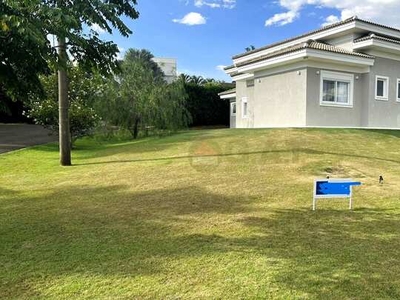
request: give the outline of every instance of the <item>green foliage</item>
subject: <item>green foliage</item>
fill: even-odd
[[[180,81],[184,84],[185,90],[188,95],[186,106],[192,118],[191,126],[203,126],[222,125],[229,126],[229,100],[221,100],[217,94],[233,87],[233,85],[228,83],[212,80],[214,79],[203,79],[200,81],[198,76],[190,77],[184,74],[180,74]],[[185,80],[189,78],[189,81]]]
[[[256,49],[254,45],[250,45],[250,46],[245,48],[246,52],[248,52],[252,51]]]
[[[117,78],[110,80],[107,90],[100,105],[97,106],[101,112],[102,117],[111,123],[122,127],[130,131],[133,137],[137,139],[140,129],[152,128],[166,130],[175,130],[179,128],[186,127],[190,121],[190,117],[185,107],[186,95],[184,87],[181,81],[168,85],[165,81],[163,72],[156,63],[152,60],[153,56],[149,51],[129,49],[126,54],[122,64],[122,72]]]
[[[4,98],[0,98],[0,113],[2,113],[7,115],[11,115],[11,111]]]
[[[93,105],[102,94],[104,80],[99,74],[94,72],[90,73],[85,71],[81,68],[77,67],[72,67],[69,71],[70,83],[69,95],[70,103],[69,112],[71,136],[73,142],[80,137],[90,134],[92,130],[96,127],[100,119],[93,108]],[[46,93],[46,97],[44,100],[38,99],[33,99],[30,103],[30,108],[28,112],[28,117],[32,118],[35,123],[50,129],[57,133],[59,129],[57,91],[57,75],[52,75],[47,77],[42,77],[42,84]]]
[[[216,79],[210,78],[205,78],[201,76],[191,75],[181,73],[178,78],[181,81],[185,83],[191,83],[197,85],[215,84],[217,85],[221,84],[224,84],[225,82],[214,80]]]
[[[0,41],[1,45],[0,50],[0,81],[4,89],[8,95],[15,99],[26,99],[28,94],[34,93],[35,94],[43,95],[43,90],[40,84],[39,74],[49,74],[50,70],[48,61],[52,56],[55,57],[55,51],[51,46],[41,25],[39,20],[35,17],[35,5],[28,5],[27,1],[0,1]]]
[[[55,48],[51,45],[48,39],[49,35],[66,38],[68,42],[68,51],[72,58],[85,69],[98,68],[102,74],[106,74],[119,68],[116,57],[118,49],[114,42],[100,40],[97,33],[91,29],[87,34],[84,30],[85,26],[90,26],[96,24],[105,31],[112,33],[112,28],[116,28],[124,37],[132,33],[120,18],[123,16],[134,19],[138,17],[138,13],[134,8],[137,0],[114,0],[92,1],[76,0],[71,1],[49,0],[5,0],[0,2],[0,40],[1,44],[0,51],[0,80],[8,94],[15,98],[26,99],[28,94],[33,93],[43,95],[43,90],[39,77],[44,74],[48,75],[54,64],[63,65],[64,62],[59,61]]]
[[[30,121],[26,118],[26,117],[22,115],[22,113],[24,109],[24,104],[22,101],[18,100],[14,100],[14,101],[9,97],[7,96],[0,86],[0,123],[19,123],[23,122],[25,123]]]

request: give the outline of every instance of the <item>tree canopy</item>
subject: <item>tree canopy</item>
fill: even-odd
[[[28,93],[39,93],[43,91],[38,75],[51,73],[53,64],[61,63],[58,58],[55,47],[50,42],[48,38],[52,35],[65,38],[67,42],[68,52],[71,58],[85,68],[97,68],[103,73],[108,73],[117,67],[116,53],[118,53],[118,48],[116,44],[110,41],[102,41],[99,37],[97,32],[88,28],[95,24],[105,31],[112,33],[112,28],[116,28],[124,37],[132,33],[120,18],[124,16],[134,19],[138,17],[138,13],[134,7],[136,0],[72,0],[68,1],[60,0],[2,0],[0,4],[0,40],[2,45],[0,49],[0,79],[5,90],[14,97],[25,98]]]
[[[103,95],[104,92],[106,79],[101,76],[97,71],[89,72],[84,70],[79,65],[68,68],[69,88],[68,94],[69,102],[69,118],[70,120],[71,146],[77,138],[90,134],[99,122],[99,118],[94,109],[95,105]],[[37,124],[41,125],[57,133],[59,132],[58,104],[57,77],[55,73],[48,76],[42,76],[41,81],[46,95],[45,98],[33,98],[29,100],[29,109],[26,115],[30,118]]]
[[[127,36],[133,32],[123,23],[122,16],[134,19],[138,17],[138,13],[135,8],[136,0],[3,0],[0,5],[0,40],[9,40],[10,44],[6,50],[0,50],[0,78],[12,78],[3,82],[4,89],[12,96],[27,97],[27,94],[43,90],[38,75],[49,73],[54,65],[58,71],[59,103],[60,153],[60,165],[71,165],[70,140],[70,132],[68,114],[68,97],[67,62],[70,58],[85,69],[97,68],[102,74],[107,74],[118,67],[117,57],[118,47],[114,42],[101,40],[97,32],[89,28],[94,25],[110,33],[116,28],[122,36]],[[47,39],[52,35],[57,38],[57,52]],[[18,48],[18,56],[11,52]],[[32,61],[32,66],[28,65]]]
[[[57,62],[58,58],[55,48],[49,41],[49,35],[54,35],[58,37],[64,37],[67,41],[68,52],[72,59],[80,63],[82,67],[94,67],[106,74],[117,67],[116,53],[118,53],[118,47],[114,42],[101,40],[97,32],[88,28],[95,24],[105,31],[112,33],[112,29],[116,28],[122,36],[129,36],[132,32],[120,18],[124,16],[134,19],[140,16],[134,7],[136,0],[105,0],[101,1],[95,0],[72,0],[68,1],[56,0],[5,0],[0,2],[0,39],[5,47],[0,47],[0,58],[3,64],[0,75],[10,74],[16,78],[20,78],[20,70],[23,70],[29,83],[39,83],[37,74],[48,72],[52,62]],[[5,83],[13,87],[11,79]],[[7,90],[12,89],[7,86]]]
[[[115,79],[111,79],[106,98],[106,102],[99,106],[103,111],[101,114],[112,123],[122,127],[130,131],[133,137],[137,139],[140,128],[152,127],[165,130],[173,130],[187,126],[190,120],[190,116],[185,107],[186,95],[182,81],[179,81],[169,84],[165,81],[163,72],[157,64],[152,60],[153,56],[149,51],[145,50],[129,49],[126,54],[121,64],[122,71]]]

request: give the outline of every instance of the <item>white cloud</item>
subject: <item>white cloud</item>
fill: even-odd
[[[122,47],[118,46],[119,53],[117,53],[116,58],[118,60],[123,60],[125,53],[125,49]]]
[[[400,0],[366,0],[362,1],[356,0],[279,0],[278,4],[287,11],[276,14],[266,20],[265,24],[266,26],[279,25],[283,25],[291,23],[301,16],[301,10],[307,5],[324,8],[335,9],[338,11],[338,15],[331,15],[325,18],[323,25],[328,25],[337,21],[343,20],[355,15],[356,15],[360,18],[369,20],[390,26],[400,27],[400,19],[395,12],[400,10]]]
[[[102,28],[97,24],[92,24],[94,25],[90,26],[90,29],[98,33],[98,34],[102,34],[107,33],[105,32],[107,31]]]
[[[220,8],[233,9],[236,5],[236,0],[194,0],[194,5],[197,7],[207,6],[213,8]]]
[[[172,21],[176,23],[184,24],[189,26],[206,24],[206,20],[201,14],[193,12],[190,12],[181,19],[173,19]]]
[[[267,20],[266,19],[265,26],[270,26],[275,24],[280,25],[285,25],[293,22],[295,18],[299,17],[299,13],[295,11],[287,11],[289,12],[276,14],[275,15]]]
[[[323,26],[327,26],[329,25],[337,22],[340,21],[339,17],[338,17],[334,15],[332,15],[328,16],[325,20],[325,22],[321,25]]]
[[[218,65],[217,67],[216,65],[216,70],[223,71],[224,73],[224,68],[227,66],[224,65]]]

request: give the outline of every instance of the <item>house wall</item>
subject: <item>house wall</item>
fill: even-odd
[[[374,65],[368,75],[368,103],[369,105],[367,114],[368,118],[368,127],[374,127],[400,128],[400,102],[396,102],[397,81],[398,77],[400,80],[400,61],[384,58],[376,57]],[[389,86],[388,101],[376,100],[375,97],[375,85],[376,75],[379,75],[389,77]]]
[[[236,128],[253,128],[254,126],[253,119],[254,121],[254,87],[247,87],[246,80],[236,81],[236,123]],[[248,118],[242,118],[243,110],[243,101],[242,101],[245,96],[247,98],[248,108]]]
[[[353,33],[342,36],[337,38],[327,39],[326,39],[323,41],[334,46],[349,50],[349,51],[353,51],[353,47],[354,35]]]
[[[294,127],[305,126],[306,122],[306,82],[307,78],[306,69],[293,70],[267,76],[259,77],[260,73],[255,73],[254,98],[252,108],[254,112],[253,119],[254,127],[258,128],[269,127]]]
[[[331,38],[327,38],[320,40],[334,46],[349,50],[349,51],[353,51],[354,49],[354,40],[360,37],[365,35],[364,31],[359,33],[350,33],[343,35],[339,37]]]
[[[349,73],[354,75],[354,84],[353,107],[344,107],[322,106],[320,104],[320,87],[321,73],[322,69],[309,67],[307,70],[307,107],[306,126],[326,126],[349,127],[361,127],[363,122],[363,112],[364,114],[363,106],[368,103],[365,97],[365,87],[364,80],[365,74]],[[328,71],[336,71],[334,70],[325,70]],[[357,75],[359,79],[355,79]]]
[[[370,75],[369,73],[359,74],[359,80],[361,91],[361,97],[362,95],[361,104],[361,122],[360,126],[363,127],[368,127],[369,121],[369,111],[370,107],[369,102],[369,87]]]
[[[232,116],[231,111],[231,107],[229,108],[230,122],[230,128],[236,128],[236,116]],[[235,102],[236,102],[236,98],[231,98],[230,101],[230,103]]]

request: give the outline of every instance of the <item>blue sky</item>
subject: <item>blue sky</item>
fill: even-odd
[[[128,38],[124,38],[116,33],[112,35],[101,33],[101,38],[115,41],[123,52],[130,48],[149,49],[156,57],[171,57],[177,59],[178,67],[178,72],[230,81],[229,77],[218,68],[232,64],[231,56],[244,52],[246,47],[252,45],[259,47],[315,29],[327,24],[355,15],[359,17],[392,26],[400,26],[398,15],[392,11],[400,11],[400,0],[285,0],[276,1],[254,0],[138,0],[137,8],[140,14],[139,20],[126,20],[127,25],[135,32]]]

